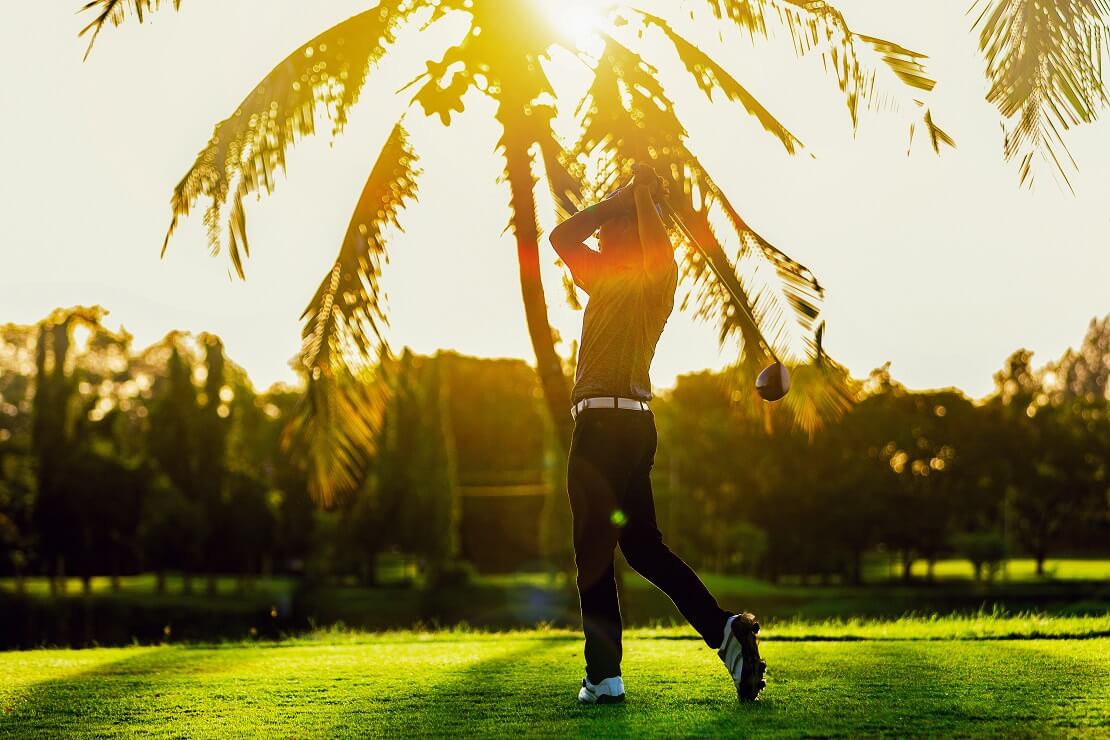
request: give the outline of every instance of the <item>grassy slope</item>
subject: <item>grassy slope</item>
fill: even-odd
[[[559,631],[489,634],[454,632],[435,634],[326,634],[279,644],[38,651],[0,654],[0,734],[101,734],[115,730],[198,736],[467,735],[632,735],[967,734],[1019,735],[1110,734],[1110,638],[1104,637],[1107,620],[1050,620],[1036,628],[982,618],[945,626],[946,620],[905,621],[885,625],[788,625],[768,634],[763,647],[771,682],[759,706],[736,706],[734,691],[713,653],[682,630],[634,630],[626,641],[625,673],[630,703],[615,707],[579,707],[573,699],[581,674],[580,645],[575,634]],[[1086,635],[1088,639],[967,639],[1008,634]],[[864,638],[853,642],[828,641],[847,636]],[[817,640],[797,641],[799,631]]]

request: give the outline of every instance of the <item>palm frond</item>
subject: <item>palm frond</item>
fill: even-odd
[[[748,292],[748,288],[737,274],[735,267],[728,257],[705,211],[693,209],[690,204],[679,202],[684,212],[679,214],[704,252],[687,243],[683,254],[682,275],[693,287],[693,291],[683,300],[683,308],[687,307],[691,298],[697,301],[696,316],[716,324],[719,332],[718,340],[722,346],[734,338],[739,340],[741,363],[751,368],[759,368],[768,360],[769,356],[760,339],[764,322]],[[685,243],[685,234],[672,234],[672,238]]]
[[[867,44],[880,55],[881,59],[895,74],[900,79],[910,87],[927,93],[932,91],[936,85],[936,81],[929,74],[924,64],[926,56],[908,49],[896,43],[879,38],[855,33],[854,38]]]
[[[172,5],[175,11],[179,10],[181,0],[90,0],[81,8],[80,12],[93,13],[95,17],[79,32],[79,36],[90,35],[89,44],[83,57],[87,59],[100,33],[106,25],[120,26],[130,14],[134,15],[139,23],[143,22],[146,15],[156,11],[164,5]]]
[[[860,385],[850,375],[847,369],[833,360],[824,352],[823,345],[824,323],[821,323],[811,340],[814,360],[791,368],[791,390],[782,400],[782,405],[793,424],[812,438],[821,427],[843,417],[860,398]]]
[[[940,151],[940,145],[942,144],[955,149],[956,143],[952,136],[935,124],[930,111],[926,111],[923,120],[928,132],[933,149],[938,152]]]
[[[335,362],[343,363],[350,354],[366,359],[373,358],[384,341],[382,331],[386,323],[379,282],[382,268],[387,260],[383,229],[392,226],[399,229],[398,216],[401,210],[416,197],[418,175],[417,158],[410,145],[405,127],[399,121],[383,146],[360,195],[333,266],[325,276],[301,317],[305,322],[303,330],[302,362],[309,370],[331,368]]]
[[[1038,156],[1053,167],[1069,189],[1076,166],[1062,134],[1073,126],[1094,122],[1109,101],[1102,70],[1110,26],[1110,3],[1106,0],[1058,0],[1054,2],[1034,2],[1030,0],[976,0],[970,11],[980,11],[973,28],[979,31],[979,45],[987,63],[987,75],[991,85],[986,97],[1005,118],[1005,158],[1020,159],[1019,175],[1021,184],[1031,186],[1036,178],[1033,160]]]
[[[820,350],[811,338],[824,291],[809,270],[754,232],[686,144],[687,133],[655,76],[655,71],[641,57],[609,37],[594,71],[594,80],[578,108],[584,132],[573,155],[579,159],[596,160],[597,184],[593,199],[612,188],[622,175],[620,164],[632,158],[651,162],[672,181],[671,203],[706,253],[683,249],[682,272],[692,291],[682,302],[685,309],[693,303],[696,315],[717,325],[721,343],[739,343],[738,369],[753,378],[769,357],[759,339],[761,333],[783,360],[795,365],[817,362]],[[738,399],[761,414],[764,410],[756,397],[739,391]],[[730,254],[724,244],[737,239],[735,251]]]
[[[388,397],[388,384],[376,378],[353,374],[345,367],[324,370],[318,369],[307,375],[305,391],[282,433],[282,446],[296,457],[307,472],[310,493],[321,505],[330,506],[342,493],[354,490],[363,482],[368,464],[376,448],[379,428]]]
[[[544,169],[544,175],[555,204],[558,218],[565,219],[578,210],[582,203],[582,179],[581,168],[576,165],[553,133],[548,119],[546,127],[547,135],[541,135],[536,143],[539,149]]]
[[[832,4],[823,0],[702,0],[718,20],[731,23],[755,36],[771,37],[778,30],[786,30],[798,56],[819,53],[824,68],[835,75],[854,127],[858,125],[861,112],[866,109],[894,108],[899,110],[906,108],[930,119],[929,128],[934,128],[930,111],[923,97],[932,91],[936,83],[925,66],[927,56],[887,40],[858,33],[851,28],[841,12]],[[884,67],[905,85],[905,90],[882,84],[878,74]],[[950,138],[946,134],[934,141],[947,143]]]
[[[768,31],[767,24],[767,12],[775,13],[775,5],[767,0],[702,0],[717,20],[729,22],[741,29],[747,31],[752,38],[767,36]]]
[[[350,108],[356,104],[370,70],[394,40],[398,26],[427,4],[427,0],[384,0],[376,8],[352,17],[319,35],[287,57],[260,82],[230,117],[218,124],[208,145],[199,154],[194,164],[175,189],[171,199],[173,214],[163,247],[163,254],[181,219],[188,216],[194,204],[203,196],[212,201],[204,217],[213,253],[220,251],[224,208],[230,204],[228,253],[238,275],[243,276],[243,257],[250,254],[243,201],[249,193],[274,191],[277,172],[285,168],[287,149],[302,137],[316,133],[317,117],[322,114],[331,122],[333,136],[344,129]]]
[[[381,380],[390,351],[383,333],[386,322],[380,285],[381,271],[387,259],[383,230],[390,226],[399,228],[398,213],[416,197],[417,159],[410,146],[405,128],[399,121],[387,139],[361,193],[335,261],[303,313],[301,361],[305,369],[308,390],[286,432],[285,441],[299,451],[309,475],[310,490],[317,500],[329,505],[338,494],[355,489],[361,483],[375,447],[387,401],[389,384]],[[374,362],[379,377],[370,382],[367,368]]]
[[[755,118],[765,130],[779,140],[788,153],[793,154],[803,146],[798,138],[792,133],[776,118],[739,82],[726,70],[711,57],[678,33],[663,19],[653,14],[640,12],[647,26],[658,28],[673,45],[682,63],[705,95],[711,100],[714,91],[720,91],[729,100],[740,104],[748,114]]]
[[[736,273],[764,335],[783,356],[798,356],[803,334],[811,331],[824,293],[811,271],[770,244],[746,223],[702,163],[686,145],[687,133],[651,67],[640,56],[610,37],[595,69],[595,80],[580,106],[583,129],[578,156],[588,158],[604,153],[609,161],[609,174],[599,183],[607,190],[620,174],[614,169],[615,162],[630,159],[655,162],[672,181],[672,199],[677,212],[692,225],[715,217],[725,221],[738,242],[727,269]],[[728,241],[713,234],[713,242]]]

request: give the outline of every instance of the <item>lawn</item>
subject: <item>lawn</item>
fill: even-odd
[[[627,635],[624,672],[629,700],[622,706],[580,707],[574,697],[581,672],[579,640],[573,632],[547,630],[493,634],[462,631],[376,634],[330,631],[277,643],[145,647],[0,653],[0,736],[142,734],[206,737],[255,735],[289,737],[468,735],[589,736],[958,734],[1022,736],[1110,734],[1110,618],[978,618],[903,620],[892,622],[787,623],[767,630],[762,651],[769,664],[769,685],[760,704],[738,706],[730,682],[714,654],[685,630],[636,630]]]
[[[1044,565],[1044,576],[1036,575],[1036,560],[1020,558],[1006,561],[996,578],[1001,581],[1032,581],[1044,579],[1104,581],[1110,580],[1110,559],[1048,559]],[[970,580],[974,578],[973,565],[966,559],[939,560],[934,567],[934,577],[938,580]],[[899,579],[902,575],[900,564],[888,561],[870,563],[867,572],[867,580]],[[922,559],[914,562],[911,571],[913,578],[926,579],[928,572],[928,563]]]
[[[1045,561],[1045,575],[1040,577],[1035,574],[1035,561],[1031,559],[1014,559],[1007,561],[997,580],[1001,582],[1058,581],[1110,581],[1110,558],[1050,559]],[[786,578],[782,586],[755,579],[729,575],[703,574],[705,581],[713,590],[738,591],[750,595],[774,594],[798,584],[798,577]],[[473,585],[505,588],[522,587],[547,587],[564,583],[559,576],[554,581],[547,573],[520,573],[511,575],[477,576]],[[974,573],[969,560],[947,559],[935,563],[934,576],[938,581],[972,581]],[[901,578],[901,565],[890,560],[870,557],[866,565],[865,574],[867,583],[882,583]],[[155,594],[155,575],[149,574],[123,576],[120,580],[121,594],[138,596]],[[264,595],[288,594],[296,583],[292,577],[257,578],[252,585],[252,593]],[[389,560],[378,570],[381,583],[393,583],[399,580],[419,581],[419,577],[410,566]],[[49,595],[49,582],[43,577],[32,577],[25,580],[27,595],[44,596]],[[221,576],[216,580],[218,595],[238,595],[239,581],[233,577]],[[90,582],[92,594],[108,594],[112,588],[108,576],[96,576]],[[193,599],[208,596],[206,578],[197,575],[193,581]],[[167,579],[167,595],[182,594],[182,582],[180,575],[170,574]],[[70,576],[67,580],[67,595],[78,596],[82,594],[82,584],[79,578]],[[912,574],[915,579],[924,580],[927,575],[927,562],[920,560],[913,563]],[[14,593],[16,588],[15,578],[0,576],[0,590]],[[637,587],[642,584],[633,577],[629,584]]]
[[[181,575],[171,573],[166,580],[166,591],[163,597],[178,596],[200,600],[213,596],[241,596],[239,579],[228,576],[220,576],[215,579],[216,589],[215,595],[208,592],[208,580],[202,576],[194,576],[192,583],[192,594],[184,594]],[[124,598],[132,597],[145,599],[156,594],[156,579],[153,573],[123,576],[119,580],[120,587],[118,595]],[[292,577],[277,576],[255,579],[248,594],[264,597],[289,593],[296,583]],[[50,595],[48,578],[40,577],[25,578],[25,590],[27,595],[35,597],[46,597]],[[90,581],[90,589],[93,595],[106,595],[112,593],[111,580],[108,576],[95,576]],[[84,594],[81,578],[69,577],[66,581],[65,594],[70,597],[80,597]],[[0,578],[0,590],[16,593],[15,579],[10,577]]]

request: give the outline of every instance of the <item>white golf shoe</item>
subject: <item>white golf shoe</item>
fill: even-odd
[[[733,678],[739,701],[744,702],[757,700],[759,694],[767,684],[764,678],[766,662],[761,659],[758,649],[758,642],[755,635],[759,632],[759,624],[750,612],[731,616],[725,626],[722,644],[718,650],[718,654]]]
[[[617,676],[605,679],[597,684],[590,683],[588,679],[584,677],[578,696],[578,702],[585,704],[604,704],[619,703],[625,700],[624,686],[622,677]]]

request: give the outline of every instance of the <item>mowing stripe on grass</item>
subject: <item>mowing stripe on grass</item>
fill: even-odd
[[[871,640],[855,642],[768,641],[762,651],[769,664],[769,686],[758,706],[737,706],[731,681],[714,652],[697,643],[637,635],[626,639],[624,669],[629,704],[620,707],[579,707],[575,697],[582,670],[581,642],[569,633],[525,632],[498,635],[456,632],[447,636],[409,635],[360,636],[360,641],[273,644],[40,651],[0,654],[0,736],[101,736],[107,734],[146,734],[191,737],[255,736],[314,737],[413,736],[762,736],[790,735],[854,736],[879,734],[1044,736],[1106,734],[1110,729],[1110,638],[1035,640]]]

